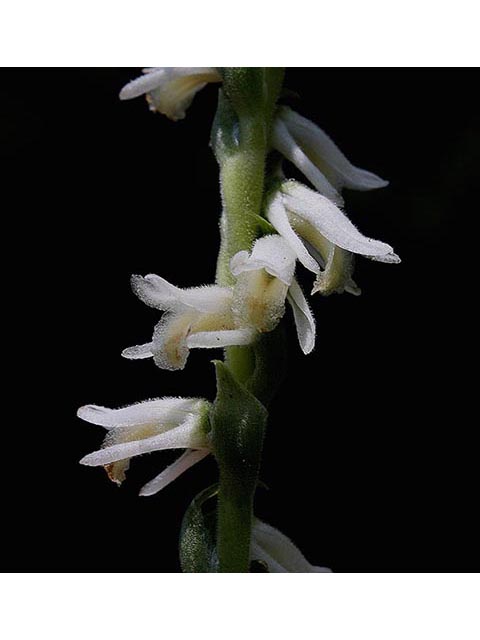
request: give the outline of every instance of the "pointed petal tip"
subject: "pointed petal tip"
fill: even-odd
[[[301,345],[301,349],[304,355],[308,355],[313,352],[313,351],[315,347],[315,341],[312,342],[312,343]]]
[[[350,189],[364,191],[379,189],[389,186],[390,182],[373,173],[366,170],[356,169],[357,176],[357,180],[350,183],[348,181],[345,186]]]
[[[374,261],[389,264],[400,264],[402,261],[398,255],[394,253],[393,248],[389,247],[390,248],[390,252],[383,254],[385,255],[371,256],[367,255],[366,257]]]
[[[88,454],[79,460],[79,464],[87,466],[97,466],[91,461],[92,459],[92,455],[94,454]]]

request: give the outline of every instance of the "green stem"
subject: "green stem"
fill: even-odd
[[[265,165],[268,148],[269,131],[277,97],[282,83],[283,71],[278,69],[228,68],[223,71],[224,84],[212,133],[212,142],[220,167],[220,178],[223,208],[221,224],[221,246],[217,266],[217,283],[223,286],[232,286],[236,283],[229,267],[230,260],[239,251],[250,250],[258,234],[258,221],[264,196]],[[245,485],[240,474],[230,468],[219,459],[220,475],[218,511],[217,546],[220,572],[248,572],[254,494],[256,480]],[[225,362],[234,379],[243,386],[252,378],[256,365],[254,353],[252,347],[231,347],[226,349]],[[262,441],[260,437],[253,455],[260,460]],[[214,435],[216,439],[223,437],[220,431]],[[222,446],[217,446],[217,451],[223,451]]]
[[[238,483],[227,476],[220,474],[220,480],[218,498],[217,550],[219,561],[219,572],[237,573],[249,571],[250,543],[253,514],[253,493],[249,490],[243,492],[239,491]]]

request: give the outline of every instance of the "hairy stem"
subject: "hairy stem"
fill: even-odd
[[[217,266],[217,283],[224,286],[232,286],[236,282],[229,269],[230,259],[239,251],[250,250],[258,234],[258,221],[264,196],[265,165],[268,148],[269,129],[283,76],[283,70],[260,68],[230,68],[224,70],[224,92],[220,96],[218,109],[212,133],[212,142],[220,167],[220,176],[223,210],[221,224],[221,246]],[[232,469],[217,455],[220,468],[220,478],[218,506],[217,546],[220,572],[247,572],[249,568],[250,541],[253,512],[253,499],[261,456],[262,438],[256,438],[256,450],[251,453],[257,462],[253,482],[243,483],[241,469]],[[234,379],[243,386],[251,379],[257,365],[252,347],[231,347],[226,349],[225,363]],[[217,452],[224,452],[223,443],[217,443]],[[222,432],[218,429],[213,438],[222,439]],[[236,420],[232,413],[230,420]],[[235,438],[231,444],[235,448]],[[245,466],[251,462],[246,459]]]

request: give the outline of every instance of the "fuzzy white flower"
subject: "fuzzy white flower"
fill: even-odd
[[[316,572],[329,573],[330,569],[314,566],[308,562],[300,551],[288,537],[273,527],[255,518],[252,529],[251,552],[251,559],[260,561],[266,563],[269,573],[312,573]]]
[[[152,342],[125,349],[122,354],[125,358],[138,359],[152,357],[159,368],[170,370],[184,369],[190,348],[213,348],[249,344],[252,340],[255,332],[249,327],[237,328],[232,310],[233,293],[231,289],[214,285],[184,289],[176,287],[157,275],[151,274],[144,277],[132,275],[132,287],[137,296],[148,305],[165,312],[155,328]]]
[[[272,140],[272,146],[294,164],[307,178],[321,194],[338,204],[342,204],[343,200],[340,193],[343,188],[359,190],[369,190],[387,186],[388,182],[370,172],[354,166],[350,162],[325,132],[312,122],[287,107],[283,107],[278,110],[273,129]]]
[[[353,265],[353,254],[358,254],[377,261],[389,263],[397,263],[401,261],[394,252],[391,246],[380,241],[371,239],[361,234],[340,209],[326,197],[291,179],[283,183],[278,193],[272,198],[266,214],[269,221],[280,235],[285,239],[300,262],[308,269],[317,275],[313,293],[318,291],[326,295],[335,292],[347,291],[357,295],[359,291],[352,279]]]
[[[315,322],[307,302],[300,287],[294,278],[296,255],[288,243],[280,235],[269,235],[256,240],[250,253],[246,251],[240,251],[231,259],[230,266],[232,273],[237,278],[233,298],[233,309],[236,319],[246,326],[253,327],[260,333],[272,331],[284,315],[286,298],[292,306],[300,345],[305,354],[313,350],[315,339]]]
[[[208,83],[222,82],[221,76],[216,68],[174,67],[165,67],[163,68],[147,68],[143,70],[144,75],[128,83],[120,92],[120,100],[127,100],[146,94],[151,110],[160,112],[173,120],[183,119],[186,114],[186,110],[190,105],[195,95]]]
[[[209,454],[211,449],[209,439],[207,434],[209,403],[203,399],[180,398],[163,398],[143,402],[118,409],[111,409],[94,405],[87,405],[80,408],[77,414],[83,420],[104,427],[108,432],[101,449],[84,457],[80,462],[89,466],[104,466],[110,479],[120,485],[123,481],[132,457],[156,451],[170,449],[188,449],[183,455],[142,488],[140,495],[153,495],[173,481],[182,473]]]

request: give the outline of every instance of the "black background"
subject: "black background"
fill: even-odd
[[[14,323],[11,332],[14,354],[5,401],[14,413],[5,420],[2,511],[5,569],[32,571],[178,571],[177,538],[183,513],[193,496],[216,479],[214,461],[202,462],[154,498],[138,498],[138,489],[176,456],[160,452],[135,461],[121,490],[109,482],[102,470],[79,466],[78,459],[100,445],[104,430],[76,419],[76,407],[89,402],[115,407],[162,395],[215,397],[214,372],[209,360],[220,353],[194,350],[184,372],[162,372],[150,361],[130,362],[119,357],[122,348],[149,340],[159,313],[142,305],[129,290],[129,274],[156,272],[182,287],[212,282],[218,242],[219,197],[217,168],[208,144],[218,88],[208,87],[197,96],[184,121],[176,123],[149,112],[143,99],[122,103],[117,98],[120,88],[140,71],[136,69],[3,70],[0,88],[0,131],[4,200],[5,316]],[[312,299],[318,330],[316,350],[307,358],[301,354],[289,319],[289,372],[271,412],[262,476],[269,489],[258,492],[257,514],[289,535],[311,561],[341,571],[478,571],[478,473],[477,418],[464,412],[470,393],[463,381],[473,345],[466,339],[468,314],[462,303],[462,284],[475,296],[475,277],[466,264],[477,205],[473,195],[478,172],[479,120],[473,73],[452,70],[288,69],[286,86],[301,96],[290,104],[324,128],[353,162],[392,181],[388,189],[366,193],[346,192],[347,212],[364,233],[391,243],[404,261],[398,267],[358,259],[355,279],[364,292],[360,299],[346,295]],[[309,273],[300,277],[308,288]]]

